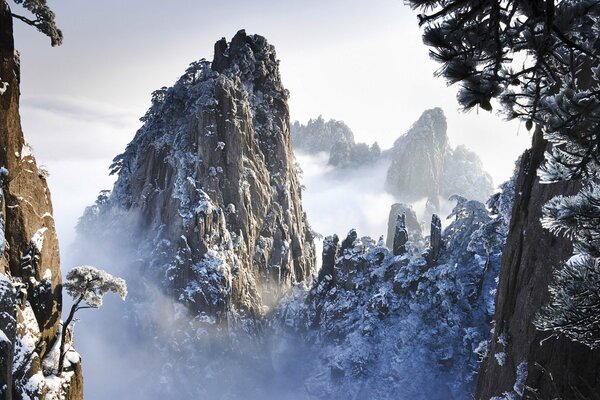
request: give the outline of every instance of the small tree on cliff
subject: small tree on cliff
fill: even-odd
[[[34,19],[13,13],[11,13],[12,17],[34,27],[44,34],[50,37],[52,46],[57,46],[62,44],[63,37],[62,33],[55,24],[55,14],[48,6],[46,0],[12,0],[17,4],[21,5],[27,10],[33,14]]]
[[[102,307],[103,301],[103,296],[108,292],[112,292],[118,294],[124,301],[127,295],[127,288],[125,280],[115,277],[108,273],[90,266],[81,266],[72,269],[67,275],[66,280],[63,285],[69,295],[73,298],[74,302],[67,318],[63,325],[61,338],[58,371],[59,376],[62,372],[64,363],[66,334],[68,328],[72,322],[76,312],[82,309]]]
[[[438,73],[451,84],[459,83],[458,101],[466,109],[477,107],[491,111],[493,98],[499,100],[507,119],[522,118],[530,130],[535,122],[552,147],[538,171],[541,183],[548,183],[575,179],[582,180],[584,189],[577,195],[570,198],[559,197],[550,201],[544,209],[543,225],[557,234],[564,234],[573,239],[576,258],[555,273],[555,283],[550,287],[552,298],[535,323],[538,328],[563,333],[590,346],[600,346],[600,324],[595,316],[600,314],[600,298],[596,295],[600,290],[600,244],[599,240],[600,192],[597,184],[600,174],[600,46],[598,31],[600,20],[600,2],[591,0],[407,0],[413,8],[420,9],[419,22],[424,28],[424,42],[432,48],[431,57],[441,63]]]

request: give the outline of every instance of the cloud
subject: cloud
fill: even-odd
[[[394,197],[384,191],[384,184],[389,161],[383,160],[375,164],[356,168],[334,169],[327,164],[328,156],[324,153],[316,155],[310,155],[303,153],[296,153],[296,158],[303,171],[302,184],[307,188],[303,193],[303,207],[314,230],[325,236],[331,235],[335,233],[343,239],[350,229],[357,229],[359,236],[370,236],[377,238],[387,232],[387,221],[390,208],[394,201]]]
[[[140,125],[139,118],[140,113],[115,107],[108,104],[94,102],[90,100],[61,97],[53,98],[44,96],[23,98],[21,105],[21,112],[23,127],[26,138],[36,150],[36,157],[44,163],[49,164],[53,161],[75,159],[85,162],[91,159],[100,159],[109,160],[122,151]]]

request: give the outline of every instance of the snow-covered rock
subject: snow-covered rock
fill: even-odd
[[[83,396],[81,384],[82,378],[80,363],[75,363],[67,374],[57,377],[43,370],[42,363],[50,357],[50,350],[60,337],[60,325],[62,302],[58,244],[52,212],[52,204],[45,176],[40,173],[34,156],[23,135],[19,111],[19,64],[14,47],[12,33],[12,16],[6,2],[0,2],[0,218],[0,399],[59,400],[80,400]],[[53,396],[49,390],[50,380],[60,381],[60,390]]]
[[[168,294],[196,314],[207,313],[222,321],[231,313],[252,316],[261,315],[277,295],[294,283],[307,279],[315,270],[313,235],[302,209],[300,187],[293,159],[287,101],[288,93],[282,86],[275,51],[264,37],[239,31],[229,44],[223,39],[216,43],[213,63],[203,60],[192,63],[184,75],[171,87],[154,92],[151,107],[143,118],[144,124],[124,152],[115,159],[112,172],[119,175],[111,195],[87,211],[79,231],[95,242],[104,233],[127,230],[136,236],[135,248],[145,264],[141,273],[163,287]],[[119,219],[121,214],[128,214],[128,219]]]
[[[270,319],[270,326],[277,338],[288,337],[291,342],[280,346],[281,352],[274,354],[276,366],[291,356],[300,357],[295,352],[301,347],[302,381],[309,399],[468,399],[474,387],[474,378],[487,341],[494,309],[495,288],[502,247],[508,223],[496,210],[499,199],[511,198],[508,190],[492,199],[492,213],[481,203],[457,197],[450,223],[441,238],[444,244],[436,261],[431,262],[424,256],[407,253],[395,255],[386,247],[369,238],[360,238],[353,230],[339,247],[337,237],[325,238],[323,267],[328,271],[319,276],[309,288],[298,286],[279,305]],[[439,246],[433,234],[428,247]],[[331,266],[332,253],[336,259]]]

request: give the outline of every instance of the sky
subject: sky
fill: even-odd
[[[451,145],[465,144],[479,155],[497,185],[510,176],[516,158],[530,143],[529,133],[517,122],[506,123],[498,116],[485,112],[460,113],[455,99],[456,89],[433,75],[438,67],[429,57],[428,49],[422,43],[415,13],[400,0],[257,0],[253,1],[153,0],[49,1],[65,37],[63,46],[52,48],[48,38],[18,21],[15,27],[16,45],[21,54],[22,122],[27,140],[31,143],[39,163],[47,166],[62,252],[74,239],[74,226],[85,206],[92,203],[100,190],[110,188],[113,180],[107,173],[111,160],[123,150],[141,124],[139,120],[149,105],[152,91],[175,82],[190,62],[203,58],[212,59],[214,42],[222,37],[230,38],[240,29],[263,35],[276,47],[284,85],[290,92],[290,117],[304,122],[319,115],[343,121],[353,129],[357,140],[370,143],[376,140],[385,148],[406,131],[425,109],[440,106],[447,114]],[[14,12],[22,12],[19,6],[12,4]]]
[[[47,166],[61,251],[63,274],[73,267],[69,250],[75,237],[74,226],[86,206],[92,204],[99,192],[112,186],[113,178],[107,175],[112,158],[123,151],[141,124],[139,120],[150,104],[151,93],[160,87],[172,85],[192,61],[212,58],[214,42],[223,37],[230,39],[240,29],[265,36],[276,47],[284,86],[290,91],[289,107],[292,119],[304,122],[319,115],[344,121],[354,131],[356,140],[371,143],[377,140],[383,148],[389,147],[397,137],[406,132],[425,109],[442,106],[447,116],[451,146],[464,144],[480,155],[486,169],[498,184],[510,177],[516,157],[529,145],[530,135],[517,123],[507,123],[497,116],[484,112],[460,113],[455,99],[456,89],[433,75],[438,67],[429,57],[429,50],[422,44],[416,14],[400,0],[234,0],[224,1],[184,0],[83,0],[69,1],[47,0],[64,34],[64,45],[53,49],[48,38],[22,23],[15,22],[15,41],[21,56],[21,115],[25,136],[32,146],[39,164]],[[358,227],[360,235],[369,234],[376,237],[384,231],[392,197],[380,191],[387,165],[376,165],[374,170],[357,172],[350,176],[331,173],[324,157],[298,157],[304,169],[304,204],[312,224],[320,233],[344,235],[349,227]],[[78,347],[86,361],[86,399],[106,399],[101,390],[107,380],[114,382],[117,375],[126,375],[138,365],[106,363],[122,358],[102,337],[115,313],[110,311],[121,306],[118,299],[108,296],[105,311],[81,315],[83,322],[78,328]],[[13,12],[22,13],[20,7],[11,2]]]

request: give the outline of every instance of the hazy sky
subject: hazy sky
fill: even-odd
[[[22,117],[26,137],[33,146],[39,162],[48,166],[59,234],[63,247],[72,240],[74,223],[85,205],[92,203],[100,189],[110,188],[112,180],[106,175],[109,162],[131,140],[147,107],[152,90],[174,83],[191,61],[212,57],[214,42],[224,36],[229,39],[240,29],[265,36],[276,48],[281,64],[282,80],[291,93],[290,102],[291,118],[303,121],[318,115],[343,120],[351,127],[360,141],[376,141],[388,148],[397,136],[405,132],[425,109],[440,106],[447,113],[451,145],[464,144],[478,153],[497,184],[509,176],[515,159],[529,143],[529,134],[516,123],[508,123],[486,112],[460,114],[455,99],[456,89],[431,76],[438,66],[428,57],[428,49],[422,44],[415,13],[399,0],[312,0],[294,1],[276,0],[232,1],[96,0],[58,1],[48,0],[66,37],[63,46],[51,49],[48,38],[16,21],[16,44],[21,53],[22,69]],[[14,12],[21,12],[19,7],[12,4]]]

